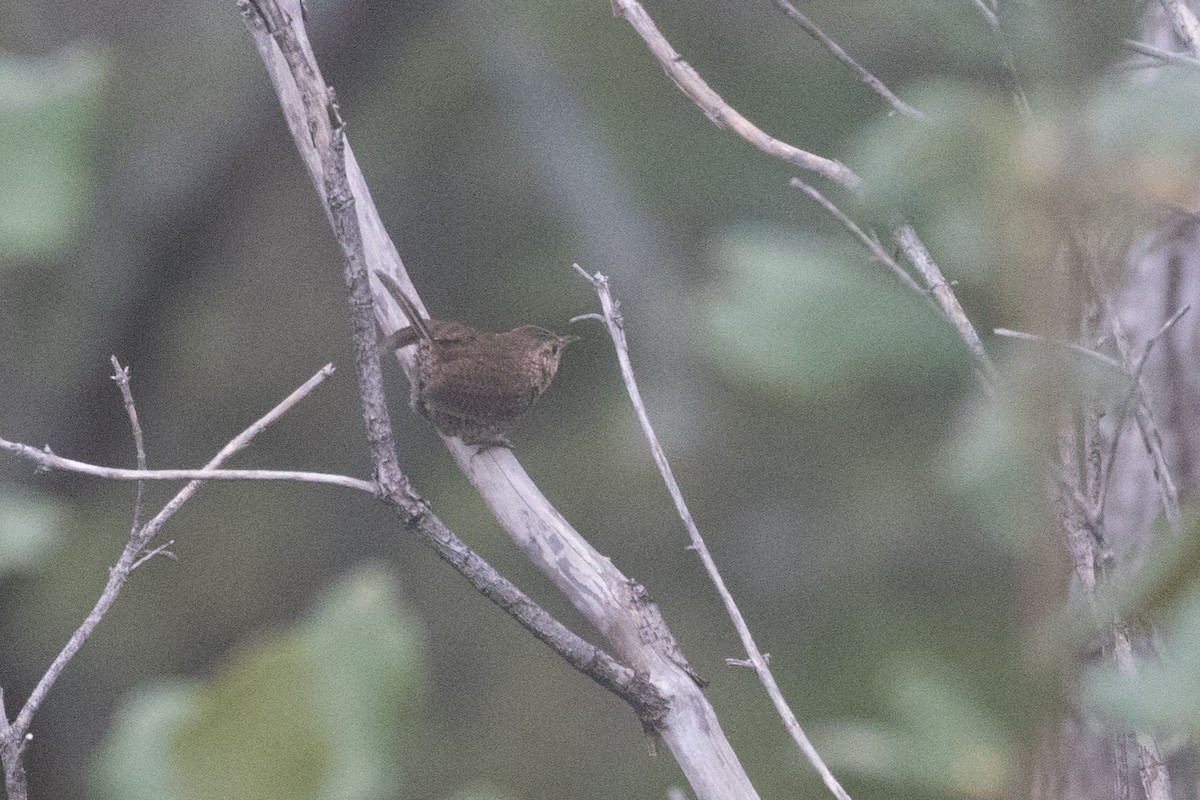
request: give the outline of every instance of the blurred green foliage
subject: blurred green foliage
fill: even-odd
[[[786,392],[800,399],[838,399],[869,391],[913,392],[930,383],[945,381],[962,364],[963,346],[951,328],[929,307],[913,297],[883,265],[867,263],[866,253],[846,238],[821,238],[778,229],[748,227],[730,231],[721,242],[718,263],[722,273],[704,309],[707,355],[738,383]]]
[[[531,320],[553,327],[596,302],[567,267],[574,261],[614,275],[642,382],[696,516],[798,713],[858,798],[997,797],[1023,778],[1016,767],[1039,711],[1058,701],[1023,660],[1044,599],[1030,595],[1028,571],[1060,534],[1044,526],[1046,385],[1028,365],[1041,351],[988,336],[989,327],[1039,321],[1048,267],[1012,245],[1038,241],[1038,224],[1067,197],[1108,204],[1115,227],[1149,204],[1187,205],[1196,170],[1195,80],[1179,70],[1145,83],[1107,73],[1132,25],[1133,3],[1004,2],[1004,31],[1033,115],[1018,113],[1000,45],[970,2],[815,0],[804,8],[841,44],[930,117],[922,124],[899,118],[767,3],[663,2],[650,9],[676,47],[725,98],[778,138],[842,160],[866,179],[864,201],[837,200],[883,238],[900,213],[919,230],[1002,368],[1000,398],[982,398],[965,347],[941,318],[787,182],[793,171],[711,124],[678,91],[609,5],[507,0],[490,13],[460,3],[313,5],[312,31],[376,200],[419,287],[439,313],[496,328]],[[233,5],[172,2],[150,6],[69,3],[97,45],[62,47],[57,4],[0,1],[0,46],[17,53],[0,62],[0,297],[6,346],[0,356],[0,429],[101,463],[129,463],[128,427],[105,376],[110,351],[131,364],[153,465],[194,465],[329,359],[342,375],[257,441],[247,462],[363,474],[368,470],[349,361],[339,257]],[[34,797],[81,797],[86,762],[95,798],[382,798],[649,797],[682,780],[666,755],[653,759],[629,710],[570,671],[396,529],[393,516],[329,489],[209,485],[172,524],[180,564],[147,564],[53,692],[30,750]],[[757,684],[722,660],[740,654],[651,469],[602,336],[588,333],[518,438],[518,452],[572,523],[656,596],[689,658],[714,681],[708,693],[764,797],[823,791],[777,726]],[[0,496],[0,576],[5,594],[0,682],[14,697],[33,682],[97,594],[127,527],[128,488],[39,475],[38,493]],[[1178,694],[1196,683],[1200,613],[1192,608],[1194,552],[1152,557],[1173,567],[1140,607],[1180,629],[1165,659],[1133,681],[1101,669],[1083,687],[1115,719],[1196,729],[1197,708]],[[583,623],[502,536],[421,420],[404,411],[404,381],[393,373],[401,457],[415,484],[468,541],[583,634]],[[1059,376],[1098,401],[1122,395],[1111,373],[1081,365]],[[2,479],[24,486],[29,465],[17,464]],[[16,268],[34,257],[49,264],[36,277]],[[394,567],[355,569],[382,556]],[[318,602],[312,591],[344,575]]]
[[[95,759],[93,783],[97,797],[184,800],[215,797],[296,800],[300,798],[387,798],[396,796],[403,784],[405,743],[420,729],[424,675],[422,625],[398,604],[395,581],[383,567],[363,567],[347,576],[323,596],[309,618],[284,630],[247,643],[213,677],[202,681],[155,682],[126,700],[109,739]]]
[[[880,698],[889,709],[889,722],[843,721],[822,729],[823,753],[842,775],[872,778],[880,784],[927,795],[981,797],[1000,796],[1016,775],[1018,750],[1014,741],[998,722],[995,712],[977,694],[977,678],[927,652],[900,653],[879,668]]]
[[[45,566],[45,562],[60,542],[67,510],[62,503],[42,493],[22,487],[0,483],[0,581],[15,574],[34,573]]]
[[[72,243],[84,226],[93,199],[95,156],[108,74],[106,61],[100,49],[88,46],[70,46],[42,58],[22,58],[0,51],[0,267],[28,258],[49,256]]]
[[[916,227],[944,270],[964,281],[985,281],[998,264],[999,242],[995,216],[1005,197],[1013,195],[1009,183],[1022,177],[1014,156],[1023,128],[1012,95],[972,83],[941,78],[907,87],[904,98],[928,116],[923,122],[899,118],[878,119],[860,129],[847,157],[864,179],[867,204],[885,233],[898,214]]]
[[[1152,644],[1136,643],[1129,665],[1117,665],[1109,658],[1091,666],[1081,685],[1085,697],[1110,723],[1156,736],[1169,752],[1177,750],[1200,734],[1200,525],[1194,509],[1188,509],[1182,531],[1177,535],[1171,532],[1162,517],[1157,522],[1154,540],[1145,560],[1145,568],[1130,580],[1130,585],[1108,592],[1104,599],[1122,612],[1122,618],[1141,624],[1149,623],[1170,636],[1157,636]]]

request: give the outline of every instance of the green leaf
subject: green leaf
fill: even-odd
[[[1087,707],[1116,725],[1154,734],[1166,739],[1166,732],[1200,734],[1200,595],[1194,593],[1172,616],[1169,639],[1158,643],[1154,657],[1142,659],[1135,652],[1133,673],[1124,671],[1109,659],[1090,670],[1081,679],[1081,691]]]
[[[1038,546],[1044,533],[1040,515],[1043,510],[1042,471],[1039,466],[1042,455],[1018,404],[1001,400],[977,402],[954,429],[954,436],[947,443],[938,462],[938,476],[950,494],[958,499],[983,530],[1011,552],[1025,555]]]
[[[953,382],[956,364],[965,369],[969,355],[950,327],[915,293],[905,288],[887,268],[868,261],[869,256],[846,241],[784,234],[768,228],[737,228],[725,238],[721,252],[725,280],[704,306],[707,342],[712,359],[739,383],[807,397],[838,397],[873,387],[905,392]]]
[[[867,202],[882,226],[897,213],[919,230],[929,249],[954,260],[941,265],[948,276],[978,281],[994,266],[994,254],[999,250],[994,206],[1013,191],[1012,183],[1020,174],[1016,163],[1023,127],[1010,96],[982,91],[965,82],[942,80],[919,84],[905,92],[905,100],[929,115],[927,121],[920,122],[898,117],[885,118],[865,127],[845,158],[864,179]]]
[[[64,507],[48,497],[36,492],[0,484],[0,577],[10,574],[33,572],[53,550],[60,537],[66,514]]]
[[[1132,587],[1121,600],[1125,615],[1130,618],[1146,618],[1158,622],[1186,608],[1200,592],[1200,518],[1192,508],[1184,508],[1182,530],[1178,536],[1170,532],[1164,515],[1160,514],[1152,528],[1151,547],[1144,566],[1133,581]]]
[[[399,796],[404,762],[403,741],[414,734],[419,713],[422,650],[420,626],[400,608],[391,576],[381,568],[364,568],[343,580],[324,597],[309,619],[243,648],[211,680],[144,691],[128,701],[96,762],[93,783],[99,798],[157,797],[161,800],[197,800],[219,796],[225,800],[382,799]]]
[[[1190,70],[1166,70],[1151,81],[1125,79],[1102,84],[1090,99],[1084,113],[1089,178],[1110,193],[1129,195],[1149,204],[1166,203],[1194,211],[1198,198],[1196,187],[1200,177],[1200,162],[1195,155],[1200,143],[1200,132],[1195,111],[1200,105],[1200,87]]]
[[[83,47],[68,47],[42,59],[20,59],[0,54],[0,262],[46,256],[74,241],[85,219],[92,199],[94,138],[99,129],[107,66],[99,50]]]
[[[993,712],[978,700],[967,676],[956,668],[926,653],[904,655],[882,673],[887,679],[886,694],[895,712],[896,723],[849,721],[826,728],[818,746],[829,761],[842,773],[870,777],[892,785],[959,796],[982,797],[999,796],[1016,774],[1015,749]]]
[[[112,730],[93,763],[90,779],[96,797],[129,800],[171,800],[183,797],[170,754],[170,737],[195,713],[197,684],[189,681],[164,681],[143,687],[126,699],[116,716]]]

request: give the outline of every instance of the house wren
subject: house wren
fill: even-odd
[[[525,325],[506,332],[482,331],[457,322],[422,318],[404,290],[386,273],[375,272],[409,319],[409,325],[386,337],[385,348],[393,350],[416,344],[411,381],[411,406],[444,434],[460,438],[465,444],[484,447],[512,446],[505,434],[548,388],[556,373],[563,348],[579,337],[558,335],[537,326]]]

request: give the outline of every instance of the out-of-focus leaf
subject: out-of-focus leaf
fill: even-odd
[[[1157,648],[1153,658],[1144,659],[1135,654],[1135,673],[1126,673],[1109,659],[1086,673],[1081,683],[1082,694],[1088,706],[1119,725],[1160,735],[1166,732],[1190,732],[1193,737],[1200,734],[1200,593],[1193,592],[1177,609],[1171,620],[1171,637]]]
[[[170,681],[146,686],[127,698],[118,712],[109,736],[93,762],[91,781],[95,797],[128,800],[173,800],[184,797],[176,777],[176,772],[170,752],[171,737],[196,711],[197,684],[187,681]]]
[[[1166,203],[1193,212],[1200,201],[1200,127],[1196,123],[1195,109],[1200,107],[1200,88],[1191,71],[1166,69],[1152,81],[1132,81],[1128,77],[1098,87],[1085,111],[1089,164],[1088,174],[1108,192],[1132,196],[1149,205]]]
[[[318,608],[301,643],[305,669],[312,674],[330,768],[322,798],[393,798],[405,761],[398,748],[404,737],[412,732],[419,707],[421,683],[422,629],[399,603],[393,577],[382,568],[364,570],[335,587]]]
[[[948,442],[939,461],[939,476],[950,494],[959,499],[981,528],[1014,553],[1025,553],[1045,531],[1036,522],[1044,492],[1039,491],[1042,474],[1037,467],[1041,454],[1029,440],[1030,431],[1016,405],[980,400],[970,413],[957,422],[955,434]]]
[[[1136,577],[1132,587],[1122,603],[1129,618],[1144,618],[1160,621],[1187,606],[1195,596],[1200,595],[1200,519],[1192,509],[1185,509],[1181,534],[1177,536],[1170,532],[1164,514],[1158,517],[1152,531],[1152,544],[1145,565]]]
[[[917,294],[905,289],[886,267],[868,262],[868,256],[847,242],[789,235],[763,228],[744,228],[733,231],[724,239],[721,257],[726,270],[720,286],[705,306],[706,331],[712,360],[742,383],[809,397],[836,397],[877,386],[900,391],[919,391],[922,386],[952,383],[956,367],[968,365],[966,350],[949,327]]]
[[[419,625],[400,608],[392,580],[381,568],[367,568],[347,578],[326,595],[310,619],[243,650],[211,680],[143,694],[127,705],[98,759],[94,773],[97,795],[108,798],[129,797],[125,787],[146,781],[160,800],[238,799],[383,798],[398,796],[404,757],[401,744],[414,727],[414,715],[419,712],[421,646]],[[153,737],[155,746],[146,748],[147,737]]]
[[[106,74],[106,64],[98,49],[75,45],[41,59],[20,59],[0,54],[0,264],[13,259],[44,256],[71,242],[83,223],[92,196],[93,138],[99,125]]]
[[[992,265],[997,250],[996,219],[991,210],[998,197],[1011,191],[1009,184],[1020,175],[1014,165],[1023,126],[1010,96],[980,90],[965,82],[942,80],[914,86],[904,93],[906,100],[929,115],[923,123],[891,116],[865,128],[846,158],[864,179],[867,203],[878,212],[881,226],[897,212],[916,227],[932,251],[953,260],[940,264],[949,278],[980,279]]]
[[[259,644],[236,659],[211,681],[198,687],[190,719],[171,736],[170,755],[184,799],[194,800],[213,797],[235,800],[255,798],[317,798],[330,772],[330,754],[321,738],[320,719],[324,704],[315,689],[313,675],[305,670],[300,631]]]
[[[51,499],[34,492],[6,487],[0,484],[0,578],[12,573],[26,573],[37,569],[39,564],[52,550],[60,535],[65,516],[63,507]]]
[[[889,682],[885,690],[897,717],[894,725],[872,722],[844,722],[824,729],[820,744],[823,755],[843,773],[868,777],[902,788],[914,788],[948,795],[984,798],[1001,797],[1015,774],[1015,750],[994,714],[975,697],[968,676],[928,654],[906,656],[882,672]]]

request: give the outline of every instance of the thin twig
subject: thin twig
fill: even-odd
[[[210,480],[289,481],[335,485],[374,494],[375,486],[372,482],[348,476],[303,471],[208,469],[181,469],[145,470],[105,467],[62,457],[46,450],[23,444],[0,439],[0,448],[37,463],[42,470],[58,469],[110,480],[135,481],[203,481]]]
[[[789,183],[794,188],[802,190],[817,202],[864,244],[877,260],[889,267],[906,286],[931,302],[928,292],[920,287],[913,277],[886,251],[875,237],[867,234],[839,208],[816,189],[799,178],[792,178]]]
[[[94,631],[118,597],[145,548],[166,522],[202,485],[203,480],[194,480],[186,486],[152,519],[130,537],[116,563],[109,571],[109,577],[102,594],[85,619],[72,635],[37,684],[19,713],[7,730],[8,736],[5,744],[6,762],[10,744],[26,737],[33,717],[64,669]],[[277,406],[228,443],[206,466],[206,470],[214,470],[226,459],[245,447],[253,438],[309,393],[333,372],[332,365],[327,365]],[[6,773],[11,770],[11,764],[5,763]]]
[[[345,127],[330,91],[329,118],[332,124],[327,158],[322,159],[326,167],[326,194],[334,234],[342,250],[344,261],[344,280],[348,290],[361,404],[377,482],[383,495],[390,497],[413,497],[408,480],[399,466],[383,382],[370,282],[354,194],[349,184],[345,158]],[[414,311],[409,322],[420,318]]]
[[[169,481],[188,480],[193,481],[216,480],[255,480],[294,481],[338,485],[362,491],[374,492],[374,483],[342,475],[308,472],[261,470],[220,470],[215,467],[249,444],[251,440],[309,394],[336,371],[332,364],[328,364],[286,398],[270,412],[254,423],[224,447],[204,469],[148,470],[104,467],[61,457],[51,452],[49,448],[39,449],[28,445],[0,439],[0,448],[36,462],[44,469],[61,469],[113,480],[162,480]]]
[[[1141,381],[1144,368],[1154,346],[1191,308],[1190,304],[1182,307],[1174,314],[1146,341],[1131,376],[1131,384],[1126,396],[1118,407],[1118,412],[1114,426],[1112,439],[1104,462],[1103,473],[1095,506],[1095,517],[1103,519],[1111,476],[1117,453],[1119,442],[1129,414],[1141,389]]]
[[[926,117],[923,113],[904,102],[890,90],[874,75],[855,61],[850,55],[806,16],[787,0],[774,0],[780,9],[799,25],[807,33],[827,49],[840,61],[851,69],[861,81],[887,101],[897,111],[913,119],[924,121]]]
[[[980,337],[959,303],[952,289],[934,260],[911,226],[905,224],[899,226],[893,233],[895,240],[910,262],[921,276],[947,320],[952,324],[969,348],[975,359],[977,372],[984,387],[990,391],[996,384],[996,370],[982,343]]]
[[[983,15],[988,25],[994,29],[999,28],[999,20],[994,10],[987,5],[983,0],[973,0],[974,4],[981,15]]]
[[[766,659],[759,650],[741,612],[725,584],[689,510],[651,423],[633,372],[619,308],[611,293],[607,277],[600,273],[590,275],[575,263],[573,268],[594,287],[600,299],[604,321],[615,348],[622,377],[632,404],[661,476],[689,535],[692,549],[697,552],[724,604],[727,612],[756,672],[791,735],[832,793],[840,800],[849,800],[849,796],[838,782],[806,735],[787,703],[772,674]]]
[[[179,559],[169,548],[173,546],[176,541],[172,539],[150,550],[143,553],[131,566],[131,571],[136,569],[157,556],[162,555],[174,561]]]
[[[1075,572],[1085,590],[1084,595],[1097,627],[1104,624],[1097,605],[1094,589],[1097,581],[1098,563],[1095,538],[1088,529],[1087,501],[1082,492],[1079,483],[1080,472],[1076,457],[1077,447],[1076,431],[1071,413],[1063,413],[1064,420],[1060,427],[1058,437],[1058,458],[1059,466],[1057,480],[1063,490],[1061,512],[1069,550],[1072,556]]]
[[[683,59],[662,34],[642,6],[635,0],[611,0],[614,15],[625,19],[643,39],[673,81],[706,115],[718,127],[731,129],[748,142],[768,154],[818,174],[848,189],[855,190],[861,183],[861,178],[841,162],[814,154],[769,136],[731,106],[709,86],[694,68]]]
[[[1200,58],[1182,53],[1167,50],[1142,42],[1125,38],[1124,43],[1127,47],[1136,52],[1154,59],[1160,63],[1182,66],[1195,69],[1200,69]]]
[[[1105,354],[1072,342],[1055,339],[1041,335],[1004,328],[994,328],[993,333],[999,336],[1040,343],[1071,350],[1091,358],[1124,374],[1125,370],[1117,360]]]
[[[974,4],[992,31],[1001,59],[1001,63],[1009,82],[1009,88],[1018,111],[1024,119],[1028,120],[1031,116],[1031,108],[1021,85],[1012,48],[1002,27],[997,8],[994,3],[989,6],[982,0],[974,0]]]
[[[130,384],[130,371],[128,367],[122,367],[115,355],[111,355],[111,361],[114,371],[112,378],[118,385],[130,423],[135,446],[137,469],[146,471],[147,465],[143,435],[134,401]],[[133,509],[130,536],[134,535],[140,526],[143,507],[144,483],[139,481],[136,489],[135,500]]]
[[[1140,377],[1133,383],[1137,390],[1137,402],[1134,406],[1134,418],[1153,467],[1152,471],[1170,529],[1178,535],[1182,528],[1178,489],[1163,450],[1162,439],[1146,388]],[[1111,295],[1105,275],[1093,262],[1082,253],[1082,247],[1076,242],[1072,242],[1073,249],[1078,252],[1079,257],[1072,260],[1087,282],[1093,296],[1103,309],[1112,330],[1114,341],[1124,369],[1132,376],[1138,373],[1131,343],[1111,299]]]

